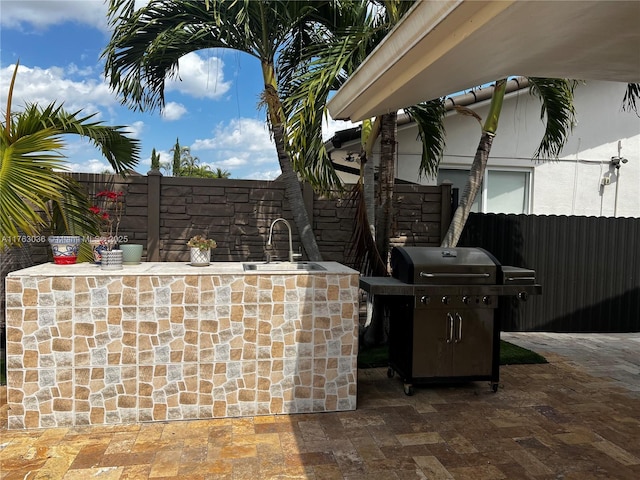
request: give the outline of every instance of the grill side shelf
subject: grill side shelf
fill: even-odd
[[[359,280],[360,288],[371,294],[378,295],[410,296],[414,295],[414,285],[405,283],[393,277],[361,277]]]
[[[540,284],[520,284],[498,285],[493,284],[477,285],[456,285],[436,284],[436,285],[424,283],[420,284],[409,284],[392,277],[359,277],[360,288],[371,294],[378,295],[401,296],[409,296],[427,294],[436,295],[517,295],[522,292],[531,295],[539,295],[543,292]]]

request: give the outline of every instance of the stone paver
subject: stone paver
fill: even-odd
[[[607,381],[613,381],[623,388],[636,393],[640,398],[640,333],[610,333],[604,334],[548,333],[544,332],[508,333],[502,332],[502,338],[523,347],[537,352],[553,360],[564,361],[589,374]]]
[[[105,426],[7,431],[6,388],[0,389],[0,479],[232,479],[386,480],[429,479],[640,479],[640,406],[638,396],[640,334],[593,335],[533,334],[504,334],[506,340],[543,353],[550,364],[502,366],[499,392],[492,393],[486,381],[452,386],[417,387],[414,397],[405,397],[399,378],[387,379],[385,368],[358,371],[358,410],[348,412],[256,417]]]

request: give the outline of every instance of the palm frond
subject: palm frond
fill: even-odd
[[[415,2],[390,0],[382,2],[374,1],[334,2],[340,6],[340,15],[336,17],[334,22],[312,31],[304,39],[309,43],[289,57],[281,56],[278,71],[286,115],[290,151],[296,170],[318,190],[322,192],[340,188],[339,180],[321,138],[322,123],[326,116],[326,103],[331,91],[338,89],[376,46],[397,21]]]
[[[65,147],[61,137],[67,134],[78,134],[88,139],[99,148],[117,172],[125,173],[125,169],[138,163],[139,151],[138,141],[126,137],[121,127],[104,126],[99,122],[89,122],[93,115],[79,117],[80,112],[68,113],[61,106],[53,103],[43,108],[35,104],[28,104],[22,112],[12,113],[10,100],[15,82],[12,80],[8,97],[7,112],[4,123],[0,126],[0,246],[19,246],[25,234],[34,236],[48,230],[67,232],[90,233],[98,228],[88,214],[87,197],[69,176],[63,173],[67,168],[66,158],[59,152]]]
[[[530,92],[539,98],[542,102],[540,118],[545,124],[545,131],[539,146],[534,154],[534,158],[546,157],[557,158],[566,142],[575,122],[575,110],[573,104],[574,88],[578,82],[572,80],[529,77],[530,87]]]
[[[54,151],[62,144],[53,129],[44,129],[28,136],[19,138],[11,143],[4,130],[0,139],[0,150],[2,154],[0,169],[0,234],[2,245],[20,245],[20,233],[35,236],[50,223],[47,201],[51,199],[60,199],[67,186],[66,179],[53,170],[63,168],[64,158],[56,153],[38,153]]]
[[[443,99],[436,99],[428,102],[406,108],[405,111],[416,124],[418,131],[418,135],[422,145],[422,155],[419,170],[419,176],[433,176],[437,174],[439,163],[442,158],[446,142],[446,134],[444,124],[444,119],[446,112],[446,108]]]
[[[638,110],[637,101],[640,100],[640,84],[636,83],[628,83],[623,100],[623,105],[622,107],[624,111],[631,110],[635,112],[637,116],[640,116]]]
[[[30,135],[42,129],[50,129],[60,135],[68,134],[79,135],[89,140],[95,147],[99,149],[116,173],[126,174],[127,170],[134,167],[139,161],[140,148],[139,141],[126,136],[126,126],[107,126],[100,122],[93,122],[89,121],[97,114],[80,116],[81,111],[70,113],[65,111],[62,106],[51,103],[45,107],[41,107],[35,104],[27,104],[23,111],[15,115],[12,124],[12,137],[19,138]]]
[[[310,25],[320,16],[316,13],[319,8],[333,2],[314,2],[280,1],[271,2],[210,0],[206,2],[198,0],[175,2],[152,0],[138,10],[134,8],[133,2],[120,0],[110,0],[109,21],[112,31],[111,39],[102,53],[105,63],[105,74],[112,88],[119,92],[123,103],[140,110],[161,108],[164,104],[165,83],[167,79],[179,78],[179,59],[188,53],[206,49],[224,48],[246,53],[262,61],[273,63],[275,56],[296,38],[312,31]]]
[[[188,53],[202,49],[220,47],[233,48],[232,44],[224,40],[238,34],[235,23],[228,22],[228,29],[221,30],[215,10],[209,10],[204,2],[168,2],[153,0],[139,9],[134,8],[133,2],[112,0],[109,9],[109,22],[113,29],[111,39],[102,53],[105,63],[104,71],[111,87],[120,94],[122,103],[139,110],[162,108],[164,104],[165,79],[178,78],[178,59]]]
[[[290,149],[295,169],[319,191],[327,191],[340,187],[340,182],[322,140],[322,124],[326,114],[326,104],[331,90],[338,88],[347,76],[347,72],[353,71],[366,51],[365,45],[371,40],[372,32],[362,32],[354,30],[353,34],[338,37],[331,43],[309,47],[306,51],[307,61],[299,66],[297,71],[289,85],[288,93],[284,100],[284,104],[287,115],[287,127]]]
[[[52,199],[50,203],[50,209],[52,221],[50,227],[50,231],[54,234],[85,235],[98,235],[100,227],[97,215],[87,215],[91,206],[88,195],[84,187],[71,177],[65,174],[64,176],[67,183],[60,199]]]

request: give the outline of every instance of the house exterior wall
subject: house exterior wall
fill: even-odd
[[[576,124],[566,145],[557,160],[533,161],[532,157],[544,132],[544,125],[540,118],[541,102],[526,89],[506,96],[498,129],[488,161],[488,168],[526,170],[531,172],[530,213],[535,214],[640,217],[640,118],[633,111],[622,111],[622,103],[626,86],[623,82],[580,82],[575,91]],[[451,112],[445,120],[446,136],[446,149],[440,168],[469,168],[474,156],[481,133],[481,127],[475,119]],[[409,124],[398,127],[398,151],[397,174],[399,179],[427,185],[436,185],[436,178],[418,177],[421,148],[415,125]],[[485,120],[490,102],[486,101],[470,107]],[[620,155],[628,160],[618,171],[611,165],[611,157]],[[606,175],[611,183],[604,186],[600,183]],[[378,160],[380,151],[376,149],[373,157]],[[622,149],[618,153],[618,141]]]

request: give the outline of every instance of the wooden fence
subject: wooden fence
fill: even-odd
[[[270,223],[278,217],[286,218],[292,224],[294,249],[299,247],[300,241],[286,197],[284,183],[277,181],[265,181],[176,177],[165,177],[158,175],[122,177],[88,174],[74,174],[78,181],[85,185],[90,195],[104,189],[123,190],[126,205],[119,233],[127,236],[130,242],[144,244],[145,257],[149,261],[188,261],[187,241],[193,234],[206,233],[218,242],[213,258],[218,261],[242,261],[263,259]],[[443,218],[446,226],[450,218],[450,185],[436,187],[398,184],[395,191],[394,219],[392,244],[439,245]],[[323,259],[348,263],[354,215],[354,208],[344,195],[322,196],[315,193],[306,183],[303,187],[305,203]],[[288,249],[286,230],[278,226],[274,233],[276,253],[280,258],[286,258]]]

